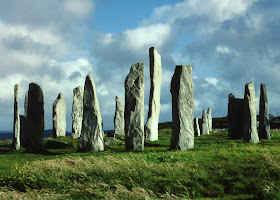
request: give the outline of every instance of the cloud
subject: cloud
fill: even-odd
[[[79,18],[84,18],[92,14],[92,10],[93,10],[95,6],[93,1],[89,0],[78,0],[80,1],[72,0],[65,0],[64,3],[65,10],[71,14]]]

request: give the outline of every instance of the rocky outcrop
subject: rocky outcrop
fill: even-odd
[[[130,71],[126,78],[125,83],[125,136],[126,134],[125,141],[126,151],[139,151],[144,149],[144,63],[136,63],[131,66]]]
[[[77,138],[80,137],[81,133],[83,116],[83,87],[81,86],[79,86],[73,89],[73,96],[72,113],[72,136],[73,138]]]
[[[66,133],[66,104],[64,99],[61,93],[60,92],[56,100],[54,101],[53,106],[53,138],[56,138],[61,136],[65,137]]]
[[[207,112],[208,124],[209,131],[212,131],[212,121],[211,108],[208,108]]]
[[[153,141],[158,140],[158,126],[160,111],[160,104],[161,84],[162,74],[161,61],[161,57],[154,47],[149,48],[150,66],[150,89],[149,104],[149,108],[147,121],[145,126],[146,138],[148,140]]]
[[[14,149],[19,150],[20,148],[20,120],[19,111],[18,94],[18,87],[17,83],[14,87],[14,116],[13,133],[13,145]]]
[[[201,133],[203,135],[209,135],[209,127],[208,116],[205,110],[203,110],[202,118]]]
[[[266,85],[262,83],[261,82],[260,89],[260,94],[259,111],[259,138],[262,139],[270,139],[270,132],[269,113],[269,108],[267,94]]]
[[[114,120],[114,126],[115,134],[121,135],[125,135],[124,126],[125,126],[124,123],[124,107],[121,97],[117,96],[116,97],[115,99],[116,103],[115,113]]]
[[[91,75],[87,75],[85,82],[84,90],[83,103],[83,118],[82,125],[81,136],[79,140],[79,146],[78,151],[83,152],[92,152],[103,151],[104,149],[104,133],[102,127],[102,119],[101,115],[95,86],[94,81]]]
[[[198,118],[195,118],[194,121],[194,134],[196,137],[200,136],[200,131],[199,122]]]
[[[173,119],[172,131],[171,144],[170,149],[174,149],[185,150],[189,149],[194,148],[194,133],[193,124],[194,102],[193,92],[194,90],[193,83],[191,78],[192,68],[189,64],[188,66],[182,65],[177,65],[174,74],[172,78],[170,91],[172,96],[172,121]]]

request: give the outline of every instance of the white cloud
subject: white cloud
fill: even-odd
[[[217,52],[222,54],[226,54],[231,52],[230,51],[228,47],[224,46],[217,46],[216,49]]]
[[[79,18],[84,18],[90,15],[92,12],[95,6],[93,1],[91,0],[65,0],[64,3],[65,10]]]

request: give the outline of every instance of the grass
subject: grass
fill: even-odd
[[[276,130],[271,131],[272,141],[263,141],[255,145],[245,143],[241,140],[231,140],[227,138],[227,131],[213,130],[210,135],[195,138],[195,148],[187,151],[169,151],[171,129],[161,129],[159,136],[159,140],[154,142],[145,141],[145,151],[136,153],[132,152],[125,152],[123,136],[117,136],[117,140],[106,138],[107,145],[104,152],[92,153],[76,153],[78,140],[67,138],[57,138],[70,144],[67,149],[53,149],[46,155],[23,153],[24,149],[18,151],[10,150],[10,141],[0,143],[0,199],[118,199],[243,199],[280,199],[280,146],[280,132]]]

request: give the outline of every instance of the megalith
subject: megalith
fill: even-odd
[[[161,57],[160,55],[154,47],[149,48],[150,66],[150,90],[149,103],[149,107],[147,121],[145,127],[146,139],[152,141],[158,140],[158,126],[160,111],[160,102],[161,86],[162,72],[161,61]]]
[[[262,139],[270,139],[270,134],[269,113],[269,108],[267,94],[266,85],[263,83],[261,83],[260,88],[260,94],[259,111],[259,138]]]
[[[72,113],[72,137],[75,138],[79,138],[81,134],[82,125],[83,115],[83,90],[84,90],[82,86],[79,86],[73,89],[73,96]]]
[[[17,83],[14,87],[14,113],[13,130],[13,148],[17,150],[21,149],[20,148],[20,120],[19,111],[18,94],[18,85]]]
[[[202,117],[202,121],[201,130],[202,128],[201,133],[203,135],[209,135],[209,124],[207,112],[204,110],[203,109]]]
[[[131,66],[130,71],[126,78],[125,83],[125,145],[127,151],[140,151],[144,149],[144,63],[136,63]]]
[[[199,124],[199,120],[200,119],[196,118],[194,120],[194,134],[196,137],[200,136],[200,129]]]
[[[172,121],[173,119],[171,143],[170,149],[186,150],[194,148],[194,131],[193,124],[194,102],[194,98],[193,94],[194,90],[193,83],[191,77],[192,70],[192,66],[188,65],[187,66],[183,65],[177,65],[173,76],[171,82],[171,86],[170,90],[172,97]]]
[[[256,103],[255,96],[254,83],[252,82],[245,84],[244,102],[244,106],[243,125],[243,131],[244,141],[252,143],[258,143],[259,141],[259,137],[257,132],[257,128],[256,109]]]
[[[45,151],[44,144],[44,98],[43,93],[40,87],[40,86],[35,83],[30,83],[29,86],[28,95],[27,116],[24,131],[24,143],[28,152],[31,153],[41,153]]]
[[[114,126],[115,134],[121,135],[125,135],[124,126],[125,126],[124,123],[124,106],[122,100],[120,96],[116,96],[115,100],[116,102],[115,114],[114,119]]]
[[[64,99],[61,93],[60,92],[56,100],[54,101],[53,106],[53,138],[56,138],[61,136],[65,137],[66,133],[66,104]]]
[[[209,131],[212,131],[212,121],[211,108],[208,108],[207,112],[208,124]]]
[[[78,151],[83,152],[93,152],[104,151],[104,134],[102,124],[102,119],[101,115],[95,86],[94,81],[91,75],[88,74],[86,78],[84,87],[83,104],[83,117],[81,135],[79,139],[79,146]]]
[[[28,102],[28,90],[25,94],[24,108],[24,115],[27,119]]]
[[[25,125],[26,117],[24,115],[20,115],[20,145],[25,148],[26,148],[25,144],[24,143],[24,133]]]

